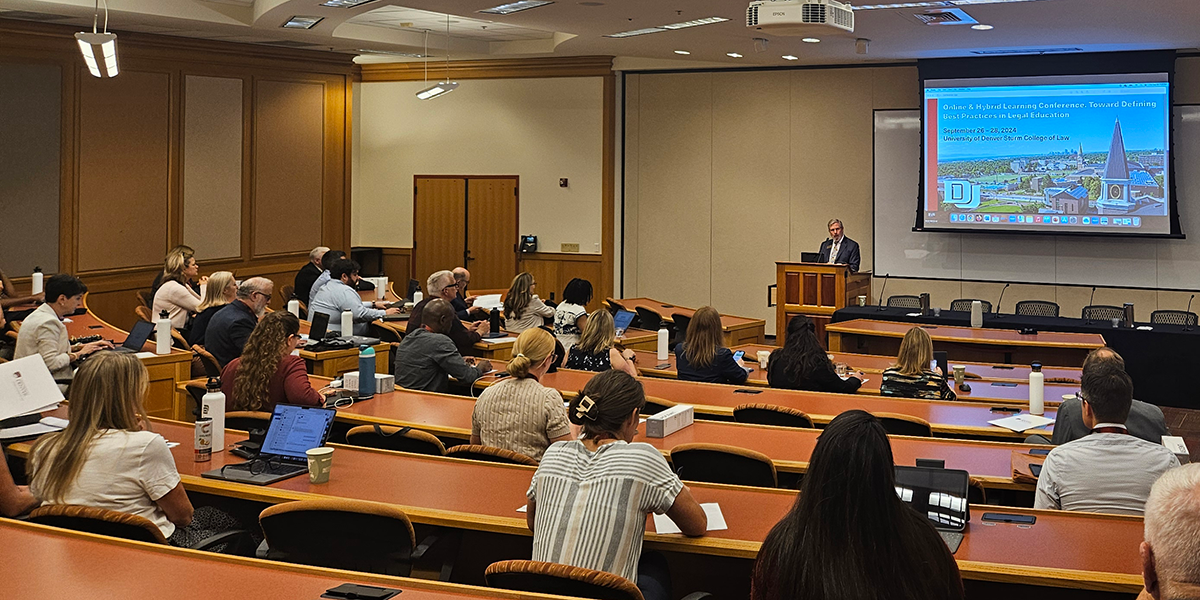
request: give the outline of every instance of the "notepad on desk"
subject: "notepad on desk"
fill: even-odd
[[[707,531],[719,531],[729,529],[720,507],[718,503],[703,503],[699,505],[704,509],[707,519]],[[656,534],[667,534],[682,533],[681,529],[665,514],[654,514],[653,517]]]
[[[492,344],[508,342],[514,342],[518,338],[510,336],[495,338],[484,338],[480,341],[487,344]]]
[[[988,421],[988,423],[993,425],[1011,430],[1015,432],[1020,432],[1054,423],[1054,419],[1044,417],[1030,414],[1020,414],[1014,416]]]

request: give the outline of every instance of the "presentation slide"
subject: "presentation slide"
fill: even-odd
[[[1006,231],[1133,235],[1171,235],[1169,166],[1170,102],[1168,73],[1148,74],[925,80],[923,108],[924,149],[922,214],[923,229]]]

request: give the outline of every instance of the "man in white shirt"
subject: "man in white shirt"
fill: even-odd
[[[1200,464],[1189,464],[1166,473],[1155,482],[1145,507],[1145,540],[1140,546],[1145,590],[1139,598],[1151,597],[1155,600],[1200,600]]]
[[[96,351],[114,346],[109,341],[103,340],[72,346],[62,319],[76,311],[88,289],[78,278],[68,274],[58,274],[49,278],[44,286],[45,302],[24,319],[18,337],[14,354],[15,359],[40,354],[55,379],[60,381],[71,379],[73,374],[72,363]]]
[[[343,336],[356,335],[366,335],[369,331],[369,323],[386,315],[399,314],[400,308],[387,308],[387,302],[372,302],[370,307],[366,306],[354,287],[359,279],[359,266],[355,261],[343,258],[333,263],[330,270],[331,280],[317,291],[308,307],[310,315],[320,312],[329,315],[328,331],[335,332]],[[341,328],[341,313],[347,310],[352,312],[355,324],[353,332],[343,332]]]
[[[1035,508],[1140,515],[1155,480],[1168,470],[1180,466],[1173,453],[1160,444],[1154,444],[1131,435],[1125,425],[1132,403],[1132,381],[1124,371],[1112,365],[1101,365],[1083,373],[1081,393],[1083,422],[1092,432],[1083,438],[1056,447],[1046,458],[1039,477],[1035,495]]]

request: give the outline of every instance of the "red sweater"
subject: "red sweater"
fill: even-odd
[[[273,412],[276,403],[312,406],[322,406],[324,399],[310,384],[304,359],[290,354],[283,357],[268,385],[268,397],[259,411]],[[234,384],[241,361],[240,357],[234,359],[223,368],[222,375],[222,391],[226,397],[226,411],[234,411]]]

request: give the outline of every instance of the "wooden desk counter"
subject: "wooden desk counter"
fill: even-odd
[[[999,329],[922,325],[933,339],[935,350],[946,350],[960,360],[1028,364],[1037,361],[1045,365],[1080,366],[1089,351],[1106,345],[1103,336],[1096,334],[1045,332],[1032,335],[1022,335],[1018,331]],[[864,352],[868,354],[895,356],[901,339],[914,324],[859,319],[830,325],[825,328],[829,336],[829,351],[834,352]]]
[[[721,318],[725,345],[729,347],[745,344],[756,343],[765,343],[765,320],[727,315],[722,314]],[[659,314],[664,321],[673,323],[672,314],[678,313],[690,317],[694,315],[695,309],[674,305],[648,298],[625,298],[616,300],[622,305],[633,312],[638,307],[647,308]]]
[[[143,351],[151,354],[138,357],[146,367],[149,375],[149,384],[145,404],[146,411],[151,416],[181,420],[188,418],[188,396],[177,391],[178,384],[191,378],[192,353],[173,348],[170,354],[164,355],[153,354],[155,346],[153,333],[149,340],[143,347]],[[64,322],[69,337],[74,338],[97,335],[119,346],[128,337],[128,333],[104,321],[88,309],[85,295],[82,307],[88,312],[67,317]]]
[[[305,360],[308,373],[324,377],[335,378],[344,372],[357,371],[359,348],[353,347],[333,350],[313,351],[300,347],[298,351],[298,356]],[[391,344],[386,342],[382,342],[373,346],[376,354],[376,373],[389,373]],[[300,333],[306,336],[310,333],[311,322],[303,320],[300,323]]]
[[[258,600],[304,600],[317,598],[326,590],[348,582],[403,590],[402,598],[424,600],[517,599],[564,598],[424,580],[353,572],[226,555],[125,540],[12,520],[0,520],[0,559],[9,573],[21,575],[5,578],[6,597],[27,599],[118,598],[129,600],[241,600],[250,596]]]
[[[693,404],[698,414],[724,419],[731,419],[734,407],[744,404],[762,403],[789,407],[804,411],[817,423],[823,425],[842,412],[852,409],[860,409],[875,413],[884,412],[904,414],[921,418],[931,423],[935,434],[949,436],[978,436],[1011,440],[1022,440],[1031,433],[1048,433],[1044,430],[1032,430],[1021,433],[989,425],[987,421],[1003,418],[1009,414],[990,412],[990,406],[980,403],[954,402],[872,396],[861,394],[839,394],[736,386],[640,377],[647,395],[677,403]],[[543,377],[541,382],[560,391],[566,399],[573,397],[596,373],[561,369]],[[484,376],[476,385],[482,387],[495,382],[495,376]],[[1047,407],[1045,417],[1053,419],[1056,411]]]
[[[337,445],[329,483],[311,484],[306,476],[295,477],[265,487],[201,478],[200,473],[241,460],[225,452],[214,452],[211,462],[194,463],[191,439],[195,430],[190,425],[154,420],[153,429],[179,445],[171,450],[186,490],[270,503],[309,498],[350,498],[388,503],[406,512],[414,522],[522,536],[531,536],[519,507],[527,503],[525,496],[534,468],[391,452]],[[1142,588],[1141,563],[1138,551],[1143,526],[1141,518],[1003,507],[1002,511],[1038,515],[1037,525],[1027,528],[1009,524],[982,524],[980,515],[993,507],[972,507],[971,525],[956,556],[963,578],[1134,593]],[[795,491],[702,484],[689,484],[696,501],[720,503],[729,528],[699,538],[654,534],[648,518],[646,539],[650,548],[753,559],[770,528],[794,504]],[[27,453],[30,444],[13,444],[8,451],[20,455]],[[245,437],[241,432],[228,432],[226,445]]]

